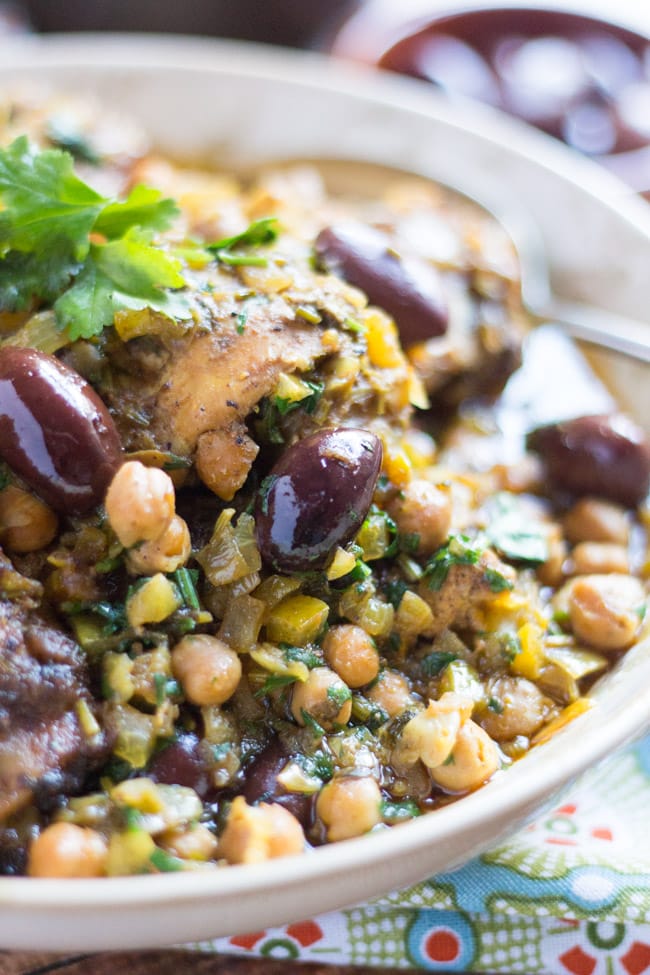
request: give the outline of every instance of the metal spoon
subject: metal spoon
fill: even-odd
[[[515,208],[502,198],[494,198],[473,192],[467,186],[445,179],[434,181],[490,216],[505,229],[513,243],[520,262],[520,282],[522,302],[534,325],[553,323],[561,326],[568,335],[596,347],[618,353],[638,362],[650,363],[650,319],[645,322],[599,308],[590,304],[562,299],[552,290],[545,242],[534,218],[521,207]],[[374,163],[326,158],[297,159],[283,160],[282,165],[310,164],[316,166],[323,176],[328,189],[336,194],[358,194],[363,198],[372,197],[373,192],[380,192],[388,180],[398,178],[419,178],[430,182],[432,177]]]
[[[585,303],[562,299],[554,293],[550,284],[546,249],[541,233],[533,219],[526,213],[505,210],[470,196],[463,190],[458,190],[464,196],[489,213],[501,224],[511,237],[519,258],[521,282],[521,293],[523,304],[535,324],[552,323],[559,325],[572,337],[597,347],[619,353],[639,361],[650,363],[650,320],[645,322],[622,315]]]

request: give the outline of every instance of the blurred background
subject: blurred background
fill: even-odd
[[[40,31],[86,31],[90,30],[171,32],[253,40],[296,47],[320,46],[325,40],[324,34],[331,32],[360,5],[360,0],[233,0],[104,0],[25,0],[21,3],[17,1],[6,7],[13,7],[14,17],[29,23],[33,29]]]
[[[650,0],[500,0],[494,4],[483,0],[223,0],[16,0],[0,2],[0,30],[6,35],[16,31],[146,31],[222,37],[315,49],[423,79],[454,98],[479,100],[531,124],[611,169],[632,189],[650,198]]]

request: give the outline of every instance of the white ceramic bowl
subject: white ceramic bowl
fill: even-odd
[[[68,89],[95,92],[108,103],[130,110],[164,151],[220,164],[254,164],[273,159],[316,157],[363,160],[467,185],[476,195],[507,193],[512,205],[528,208],[539,222],[549,250],[554,283],[565,297],[591,300],[620,313],[642,316],[650,306],[650,210],[643,202],[623,197],[623,187],[607,174],[539,134],[471,105],[462,114],[419,83],[325,62],[316,56],[209,41],[75,36],[17,40],[0,47],[0,84],[38,78]],[[388,831],[319,849],[307,855],[217,871],[84,881],[0,878],[0,946],[8,949],[91,950],[153,947],[255,930],[348,905],[419,880],[464,861],[510,831],[575,776],[642,731],[650,722],[650,696],[639,691],[650,684],[650,640],[633,648],[596,691],[597,706],[475,794],[420,819]],[[637,396],[648,371],[629,366],[623,372],[629,407],[639,415]]]

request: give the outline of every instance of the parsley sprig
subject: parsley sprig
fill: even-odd
[[[433,554],[427,563],[424,573],[427,579],[429,588],[438,592],[446,582],[450,569],[454,566],[478,565],[486,549],[486,543],[484,539],[478,538],[472,539],[465,534],[450,534],[448,541]],[[498,569],[485,565],[481,571],[492,592],[497,593],[513,589],[513,584]]]
[[[266,217],[252,222],[244,231],[236,235],[208,244],[206,249],[214,254],[218,261],[230,266],[248,266],[267,267],[268,261],[266,257],[241,248],[254,248],[272,243],[278,238],[278,220],[274,217]]]
[[[34,299],[53,305],[58,326],[66,331],[70,339],[91,338],[113,322],[116,311],[149,307],[175,318],[187,318],[189,313],[185,297],[173,292],[185,286],[181,262],[154,243],[154,234],[168,228],[179,213],[175,203],[155,189],[137,185],[124,201],[111,200],[102,196],[75,175],[71,153],[55,149],[36,151],[23,135],[0,152],[0,310],[14,311],[28,307]]]

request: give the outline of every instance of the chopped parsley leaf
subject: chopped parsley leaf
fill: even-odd
[[[345,703],[351,699],[352,695],[350,689],[346,686],[331,686],[327,688],[327,698],[333,702],[339,709],[343,707]]]
[[[397,824],[417,817],[421,815],[421,811],[415,801],[409,800],[400,801],[382,800],[380,805],[380,809],[383,820],[391,824]]]
[[[0,310],[13,311],[27,308],[35,298],[53,305],[58,327],[66,331],[70,340],[93,337],[113,322],[116,311],[150,307],[179,320],[190,317],[185,297],[173,292],[185,286],[180,261],[152,242],[154,233],[168,228],[179,212],[175,204],[155,189],[137,186],[124,201],[109,200],[98,193],[74,174],[72,154],[57,149],[36,151],[23,135],[0,152]]]
[[[429,560],[425,568],[425,575],[428,579],[428,585],[430,589],[437,591],[442,587],[446,580],[450,569],[455,565],[473,565],[477,564],[483,552],[483,548],[464,534],[456,534],[450,536],[446,544],[439,548]]]
[[[484,576],[492,592],[497,593],[512,590],[513,588],[513,583],[497,570],[488,566],[484,572]]]
[[[387,583],[384,587],[384,592],[388,600],[396,611],[397,610],[405,593],[408,589],[408,584],[402,579],[398,578]]]
[[[283,416],[299,408],[303,410],[309,415],[313,414],[320,399],[324,391],[324,384],[319,382],[316,383],[304,380],[304,385],[312,391],[299,400],[273,396],[273,404],[281,416]]]
[[[517,496],[507,492],[500,492],[491,499],[487,506],[488,523],[485,532],[488,542],[500,555],[509,560],[532,565],[541,564],[548,559],[548,542],[541,524],[532,519],[522,502]]]
[[[487,707],[496,714],[500,714],[504,712],[504,707],[502,703],[497,699],[493,697],[490,697],[487,703]]]
[[[156,699],[156,705],[161,706],[167,699],[180,697],[181,693],[180,687],[176,680],[161,673],[155,673],[153,677]]]
[[[436,677],[453,661],[459,659],[457,654],[447,651],[434,651],[423,658],[421,662],[421,667],[424,674],[428,677]]]
[[[266,679],[263,684],[255,693],[255,697],[261,697],[265,695],[284,688],[291,684],[295,683],[297,679],[295,675],[287,674],[270,674]]]
[[[278,238],[278,220],[274,217],[267,217],[252,222],[243,232],[206,245],[206,249],[215,255],[217,260],[229,266],[254,266],[265,267],[268,263],[267,258],[257,254],[234,252],[233,248],[257,247],[270,244]]]
[[[286,644],[280,644],[280,647],[287,662],[292,662],[296,661],[304,664],[310,669],[323,665],[322,657],[311,647],[298,647]]]

